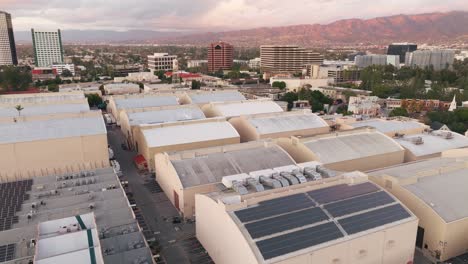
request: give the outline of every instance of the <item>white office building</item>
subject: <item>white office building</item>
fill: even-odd
[[[0,11],[0,65],[16,65],[18,64],[14,37],[12,23],[10,14],[5,12]]]
[[[66,70],[70,71],[73,76],[75,76],[75,65],[73,64],[65,64],[61,63],[63,64],[54,64],[52,65],[52,69],[56,69],[57,73],[57,74],[62,75],[65,69]]]
[[[249,68],[254,69],[259,69],[261,66],[261,58],[257,57],[259,58],[256,58],[249,60],[249,64],[248,62]]]
[[[32,28],[32,36],[34,52],[35,64],[38,67],[49,67],[55,64],[64,64],[64,52],[62,44],[61,36],[61,32],[59,29],[54,31],[39,31]]]
[[[173,61],[178,58],[177,57],[176,55],[170,55],[167,53],[154,53],[153,55],[149,55],[148,58],[148,68],[153,71],[159,71],[163,70],[166,71],[173,70]]]
[[[190,68],[202,67],[202,66],[207,64],[208,62],[208,60],[189,60],[187,63],[187,67]]]

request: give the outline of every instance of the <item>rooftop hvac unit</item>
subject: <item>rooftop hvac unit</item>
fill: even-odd
[[[63,176],[56,176],[56,181],[60,181],[63,180]]]
[[[76,224],[71,224],[69,227],[69,232],[75,232],[79,230],[79,227],[78,223],[74,223]]]
[[[336,175],[337,175],[335,171],[329,169],[319,165],[316,169],[318,173],[319,172],[324,178],[336,177]]]
[[[253,178],[250,178],[246,179],[248,185],[252,187],[257,191],[255,192],[260,192],[264,191],[264,186],[257,181],[257,180]]]
[[[297,169],[296,169],[292,171],[291,174],[298,179],[299,183],[306,183],[307,181],[307,180],[303,174],[302,172],[301,172]]]
[[[315,168],[310,167],[306,167],[305,169],[304,167],[304,175],[314,181],[321,180],[322,178],[321,174],[316,171]]]
[[[244,195],[248,193],[248,191],[242,183],[243,182],[233,181],[232,183],[232,187],[235,191],[241,195]]]
[[[447,133],[443,133],[443,138],[448,139],[453,139],[454,137],[452,132],[445,132]]]
[[[80,186],[81,184],[80,180],[76,180],[75,182],[75,186]]]
[[[286,179],[279,175],[279,173],[274,173],[271,177],[276,180],[280,182],[282,186],[282,187],[286,187],[290,185],[288,181]]]
[[[81,179],[81,185],[87,185],[87,180],[85,179]]]
[[[281,176],[285,178],[288,182],[290,185],[294,185],[299,184],[299,182],[297,178],[293,176],[290,172],[281,172],[280,175]]]
[[[415,145],[421,145],[425,142],[424,141],[422,137],[414,137],[410,139],[411,143],[413,143]]]
[[[94,203],[90,203],[88,207],[91,211],[92,210],[95,208],[95,204]]]
[[[36,209],[37,207],[37,202],[33,202],[31,205],[31,208]]]
[[[86,177],[87,176],[86,172],[82,171],[81,173],[80,171],[80,177]]]
[[[278,180],[274,179],[264,176],[260,176],[259,179],[260,183],[266,186],[273,188],[274,189],[283,187],[282,186],[282,185]]]

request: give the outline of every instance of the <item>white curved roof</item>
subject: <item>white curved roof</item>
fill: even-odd
[[[160,147],[174,145],[217,140],[239,137],[239,134],[229,122],[224,121],[222,122],[212,122],[189,124],[171,126],[148,129],[142,131],[144,137],[147,143],[148,147]]]
[[[240,101],[245,100],[247,99],[240,93],[236,91],[231,91],[233,92],[220,92],[202,93],[188,94],[191,99],[193,104],[207,103],[214,102]]]
[[[41,103],[54,102],[70,100],[77,100],[85,98],[84,93],[54,93],[32,94],[25,94],[20,96],[18,95],[0,95],[0,104],[9,104],[14,103],[18,104],[25,103]]]
[[[433,134],[417,134],[400,138],[394,139],[405,148],[409,150],[413,155],[418,156],[422,156],[434,154],[453,149],[464,148],[468,148],[468,137],[466,137],[457,133],[450,132],[454,138],[450,139],[446,139],[442,136],[438,136],[437,133],[447,133],[443,132],[434,131]],[[416,138],[421,137],[424,143],[419,145],[417,145],[411,142],[411,138]]]
[[[348,160],[358,159],[382,154],[395,152],[404,150],[401,146],[390,138],[379,132],[362,132],[364,133],[347,134],[322,138],[314,139],[310,141],[304,142],[305,146],[311,150],[318,158],[323,163],[333,163]]]
[[[244,102],[217,104],[215,106],[221,114],[221,116],[228,117],[232,117],[236,116],[257,114],[268,113],[276,113],[283,112],[283,109],[279,105],[272,101],[244,101]]]
[[[160,110],[144,112],[130,113],[128,114],[129,120],[130,125],[149,124],[156,124],[169,122],[184,121],[191,120],[204,119],[205,117],[204,113],[197,107],[191,108],[184,108],[172,109]]]
[[[351,124],[352,127],[356,128],[369,126],[374,128],[383,133],[396,132],[400,131],[421,128],[419,129],[424,129],[425,125],[416,121],[408,121],[390,120],[372,119],[370,120],[362,121]]]
[[[127,98],[116,98],[115,101],[116,107],[119,109],[143,108],[148,107],[168,106],[170,105],[179,105],[178,98],[175,96],[155,96],[151,97],[147,97]]]
[[[249,117],[248,120],[255,128],[259,134],[267,134],[283,132],[288,131],[293,131],[310,129],[328,127],[328,124],[322,119],[315,114],[309,113],[310,114],[290,115],[283,115],[279,114],[275,116],[265,117]]]

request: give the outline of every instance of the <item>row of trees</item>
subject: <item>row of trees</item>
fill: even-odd
[[[464,108],[456,110],[452,112],[448,112],[436,111],[428,113],[426,123],[430,125],[431,123],[436,122],[442,123],[447,125],[452,131],[463,134],[468,130],[468,109]]]
[[[4,66],[0,68],[0,90],[5,92],[10,91],[23,91],[27,90],[32,82],[32,78],[30,70],[23,68],[16,67],[12,66]]]
[[[298,92],[288,92],[284,94],[281,98],[282,101],[286,101],[288,104],[288,110],[292,109],[294,101],[302,100],[306,100],[310,103],[311,107],[314,112],[326,110],[324,108],[325,104],[331,105],[333,102],[333,100],[319,91],[312,91],[308,89],[302,89]]]

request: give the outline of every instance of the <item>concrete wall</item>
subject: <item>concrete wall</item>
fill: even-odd
[[[109,159],[107,145],[107,136],[104,134],[97,135],[45,140],[4,144],[0,144],[0,174],[1,178],[13,179],[14,177],[27,178],[34,176],[40,176],[57,173],[74,172],[86,169],[109,167]]]

